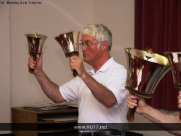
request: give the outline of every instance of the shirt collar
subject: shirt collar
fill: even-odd
[[[103,72],[107,71],[108,68],[115,62],[112,56],[108,61],[104,63],[102,67],[95,73],[93,68],[90,68],[88,71],[88,73],[93,74],[95,74],[99,72]]]

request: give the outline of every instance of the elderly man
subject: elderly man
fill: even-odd
[[[106,124],[106,127],[108,127],[107,131],[96,131],[90,130],[86,131],[82,130],[79,135],[91,135],[91,136],[99,134],[102,135],[109,135],[124,136],[124,126],[118,126],[122,123],[127,123],[126,115],[127,111],[127,103],[126,105],[128,91],[125,88],[127,72],[125,68],[121,65],[114,61],[113,57],[110,56],[110,52],[112,45],[112,34],[110,30],[104,25],[100,24],[91,24],[82,29],[82,34],[81,43],[83,55],[83,59],[79,56],[72,56],[69,60],[71,70],[77,70],[78,76],[60,86],[57,85],[51,81],[46,75],[42,69],[42,53],[39,58],[35,62],[31,56],[28,63],[29,68],[34,69],[33,73],[43,90],[47,97],[57,103],[65,102],[69,102],[73,100],[78,100],[78,106],[79,112],[78,123],[89,123]],[[83,62],[84,61],[93,67],[89,70],[85,70]]]

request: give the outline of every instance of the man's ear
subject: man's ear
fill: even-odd
[[[102,42],[101,46],[101,50],[108,50],[108,41],[103,41],[105,42]]]

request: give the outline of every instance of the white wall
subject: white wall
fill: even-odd
[[[11,122],[11,107],[23,106],[33,104],[31,103],[53,102],[48,99],[42,91],[39,85],[33,75],[29,74],[27,66],[28,60],[28,49],[27,40],[25,34],[29,33],[33,33],[37,30],[42,34],[49,36],[45,43],[43,49],[44,54],[43,58],[44,62],[44,70],[50,78],[57,84],[61,84],[72,77],[69,66],[67,57],[65,58],[64,54],[59,44],[54,40],[55,36],[68,31],[76,30],[80,30],[86,25],[93,22],[93,1],[91,0],[84,1],[84,0],[41,0],[33,0],[36,1],[43,2],[39,5],[31,4],[7,4],[7,0],[1,0],[0,3],[0,46],[2,47],[0,51],[0,60],[1,64],[0,73],[0,92],[1,90],[0,99],[0,123],[6,123]],[[9,0],[9,2],[20,2],[20,0]],[[28,0],[24,0],[23,2],[28,2]],[[1,134],[6,132],[0,132]]]
[[[94,0],[93,11],[94,23],[102,23],[108,26],[112,32],[113,36],[113,42],[112,55],[116,61],[117,61],[127,67],[127,62],[125,54],[124,48],[129,47],[134,47],[134,0]]]
[[[66,32],[74,30],[80,30],[86,25],[93,22],[93,17],[92,8],[93,2],[90,0],[86,1],[82,0],[68,0],[45,0],[39,5],[34,5],[30,4],[24,5],[10,5],[10,15],[11,19],[10,23],[11,33],[11,79],[11,93],[12,99],[11,107],[19,106],[23,106],[28,105],[34,103],[48,102],[52,102],[45,95],[42,91],[38,83],[33,75],[29,74],[27,66],[28,60],[28,49],[27,40],[25,34],[29,33],[33,33],[37,30],[42,34],[47,35],[48,37],[44,44],[43,51],[44,52],[43,59],[44,63],[43,68],[45,72],[55,83],[59,84],[63,83],[72,77],[72,73],[70,71],[68,60],[65,56],[60,46],[54,38],[60,34]]]
[[[11,90],[10,81],[10,60],[10,35],[9,18],[9,5],[0,5],[0,48],[1,46],[0,53],[0,93],[0,122],[8,123],[10,119],[10,106],[11,108],[10,101],[11,101],[10,96],[10,88]]]

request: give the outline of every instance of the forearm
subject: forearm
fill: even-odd
[[[158,126],[172,134],[177,135],[181,135],[181,131],[177,131],[177,130],[181,130],[181,124],[180,126],[181,121],[180,121],[179,117],[171,114],[167,114],[163,113],[162,112],[147,105],[148,106],[145,106],[142,110],[141,108],[141,113],[140,113],[141,115],[149,120],[154,123],[158,125]],[[173,123],[178,123],[177,125],[173,125]],[[174,128],[171,128],[172,127]]]
[[[82,78],[82,79],[89,88],[96,99],[102,103],[104,105],[109,108],[110,107],[112,107],[116,102],[116,98],[112,92],[107,88],[101,84],[97,82],[94,78],[89,75],[90,74],[85,73],[83,77]]]
[[[37,74],[35,76],[41,87],[44,92],[48,98],[49,98],[56,103],[61,102],[65,101],[64,100],[60,93],[59,88],[59,86],[52,82],[46,75],[42,70],[41,72],[40,72]]]

